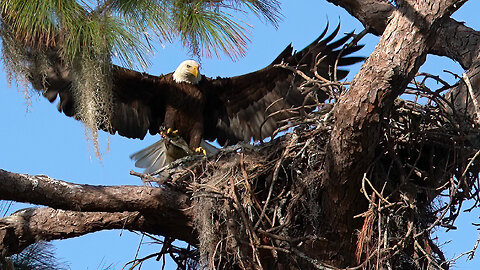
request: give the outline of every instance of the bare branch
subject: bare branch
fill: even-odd
[[[119,212],[140,212],[142,216],[146,217],[156,232],[166,236],[171,236],[193,244],[197,242],[196,235],[193,231],[190,217],[188,196],[184,194],[165,187],[160,188],[137,186],[103,186],[79,185],[53,179],[47,176],[33,176],[8,172],[0,169],[0,199],[44,205],[59,209],[79,211],[88,211],[83,218],[106,216],[110,211],[115,219]],[[54,213],[59,214],[66,218],[70,215],[73,221],[73,216],[81,216],[82,214],[78,212],[63,211]],[[13,217],[22,217],[35,212],[22,212],[23,215],[16,215]],[[104,222],[96,225],[105,227],[114,226]],[[52,221],[63,222],[57,215]],[[37,210],[46,216],[45,210]],[[41,237],[35,240],[47,240]],[[99,212],[98,216],[91,212]]]
[[[136,230],[156,234],[165,234],[164,229],[157,219],[154,220],[137,212],[119,212],[115,213],[99,212],[81,212],[58,210],[50,208],[29,208],[17,212],[7,217],[0,219],[0,251],[2,256],[9,256],[22,250],[29,245],[36,242],[70,238],[101,230],[118,229]],[[195,243],[196,241],[190,238],[185,240],[189,240]],[[173,236],[178,237],[178,230]],[[169,221],[175,223],[175,221]]]
[[[448,17],[442,24],[441,31],[437,31],[437,37],[435,38],[433,46],[429,49],[429,53],[441,56],[446,56],[458,62],[466,69],[472,66],[473,60],[477,58],[477,52],[480,45],[480,33],[471,28],[466,26],[462,23]],[[388,19],[396,9],[392,4],[385,0],[326,0],[343,8],[353,16],[359,20],[370,33],[377,35],[381,35],[384,31],[388,23]],[[457,1],[462,4],[467,1]]]
[[[13,200],[19,202],[25,202],[40,205],[44,205],[65,210],[86,211],[118,212],[125,211],[158,212],[160,211],[171,212],[176,216],[184,216],[181,210],[189,207],[187,196],[179,192],[174,191],[166,187],[159,188],[140,186],[105,186],[83,185],[75,184],[59,180],[53,179],[45,175],[39,175],[35,176],[16,173],[0,170],[0,199],[5,200]]]

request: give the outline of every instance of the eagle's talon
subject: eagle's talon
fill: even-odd
[[[178,132],[178,130],[173,130],[172,128],[168,128],[166,133],[168,134],[166,135],[176,135]]]
[[[195,153],[206,155],[207,154],[205,149],[201,147],[197,147],[195,150]]]

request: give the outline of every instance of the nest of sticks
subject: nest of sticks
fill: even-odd
[[[256,145],[244,144],[223,149],[217,156],[208,158],[187,157],[169,166],[159,178],[142,177],[147,181],[162,185],[171,185],[191,195],[195,227],[199,236],[199,249],[188,258],[190,264],[184,263],[181,269],[189,269],[192,260],[209,269],[265,269],[267,265],[281,265],[286,269],[335,269],[307,252],[305,246],[322,246],[324,226],[322,222],[322,205],[319,196],[325,176],[322,171],[333,122],[331,115],[336,99],[345,89],[344,84],[302,74],[303,82],[299,87],[318,96],[327,94],[331,99],[317,103],[318,109],[288,120],[280,131],[292,130],[269,142]],[[455,220],[463,210],[462,203],[473,199],[473,208],[479,205],[479,133],[475,120],[464,112],[455,111],[454,104],[443,95],[453,87],[437,77],[427,74],[419,74],[382,122],[382,136],[377,148],[376,158],[363,175],[361,192],[368,205],[366,211],[355,217],[364,225],[358,230],[356,256],[359,268],[446,269],[451,262],[443,254],[432,232],[439,227],[455,230]],[[434,80],[442,86],[437,89],[427,88],[427,80]],[[465,254],[472,257],[477,245]]]

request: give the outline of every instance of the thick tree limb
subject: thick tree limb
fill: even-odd
[[[477,57],[480,44],[480,33],[451,18],[447,18],[442,24],[435,39],[435,43],[429,48],[429,52],[436,55],[448,57],[460,63],[464,69],[468,69]],[[384,31],[387,25],[389,18],[396,9],[392,4],[385,0],[326,0],[332,3],[343,8],[362,23],[372,34],[381,35]],[[461,3],[467,1],[458,1]]]
[[[435,42],[428,52],[440,56],[445,56],[456,61],[465,69],[470,69],[475,67],[474,63],[478,61],[480,46],[480,32],[476,31],[460,22],[458,22],[452,19],[449,19],[444,22],[439,30],[435,39]]]
[[[382,34],[386,27],[388,22],[388,19],[391,15],[395,9],[395,8],[392,4],[385,0],[326,0],[333,4],[339,6],[343,8],[350,14],[354,17],[358,19],[364,26],[371,33],[378,36]]]
[[[52,217],[52,222],[62,222],[60,218],[67,217],[66,223],[74,221],[74,216],[79,216],[85,218],[87,223],[91,217],[92,219],[108,216],[107,212],[112,212],[111,216],[102,223],[98,223],[98,231],[102,225],[107,229],[114,225],[109,223],[109,219],[115,220],[119,214],[114,212],[139,212],[158,233],[186,241],[193,244],[197,241],[192,226],[189,213],[189,199],[187,195],[167,188],[160,188],[137,186],[102,186],[80,185],[53,179],[47,176],[33,176],[8,172],[0,169],[0,200],[11,200],[49,206],[58,209],[81,211],[90,211],[83,216],[80,212],[62,211],[56,212]],[[14,217],[23,217],[34,214],[39,218],[47,217],[46,211],[55,211],[53,210],[29,210]],[[69,233],[57,237],[69,237]],[[52,226],[45,221],[44,226]],[[77,236],[73,231],[70,237]],[[48,240],[45,238],[40,238],[36,240]],[[91,212],[99,212],[98,215]],[[90,232],[86,231],[81,234]]]
[[[480,96],[480,33],[458,21],[448,18],[440,26],[433,43],[428,50],[429,53],[440,56],[445,56],[457,62],[464,68],[473,86],[477,100]],[[376,35],[383,33],[390,17],[396,8],[386,0],[326,0],[343,8],[353,16],[357,18],[370,32]],[[447,94],[447,99],[452,100],[454,105],[453,109],[462,112],[474,113],[471,100],[472,101],[464,84],[462,83]]]
[[[68,210],[83,211],[119,212],[126,211],[155,212],[168,212],[175,216],[184,216],[182,209],[188,208],[188,197],[182,193],[174,191],[166,187],[160,188],[141,186],[103,186],[81,185],[53,179],[44,175],[39,175],[35,176],[15,173],[0,170],[0,200],[11,200],[49,206],[53,208]]]
[[[440,26],[433,43],[428,50],[429,53],[440,56],[445,56],[457,62],[464,68],[474,87],[476,99],[480,96],[480,33],[458,21],[448,18]],[[353,16],[357,18],[370,32],[376,35],[383,33],[390,17],[396,8],[385,0],[326,0],[343,8]],[[471,114],[474,111],[471,105],[471,100],[464,84],[460,84],[459,86],[451,90],[447,96],[448,99],[452,99],[455,106],[455,110],[462,111],[466,111]]]
[[[101,230],[116,229],[126,229],[170,236],[177,238],[186,237],[185,231],[186,226],[174,220],[165,222],[176,223],[176,230],[166,233],[159,220],[153,220],[137,212],[120,212],[116,213],[98,212],[81,212],[58,210],[50,208],[29,208],[17,212],[8,217],[0,218],[0,255],[5,256],[9,256],[22,250],[31,244],[36,242],[70,238]],[[191,227],[189,228],[189,238],[183,240],[188,240],[195,244],[196,240],[192,239]]]
[[[334,113],[336,121],[330,139],[327,163],[328,179],[323,198],[327,218],[331,218],[330,223],[337,228],[340,233],[345,233],[346,238],[354,235],[351,230],[358,226],[352,226],[353,219],[352,210],[363,211],[358,199],[361,180],[365,170],[373,159],[380,132],[380,122],[390,111],[394,101],[404,90],[424,62],[442,18],[448,17],[463,1],[408,0],[399,2],[399,7],[394,12],[375,50],[367,60],[353,81],[349,91],[342,96],[335,106]],[[351,243],[339,248],[340,253],[351,254],[354,241],[353,238]]]

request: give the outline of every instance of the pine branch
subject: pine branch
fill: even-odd
[[[188,208],[188,197],[181,193],[172,190],[166,187],[160,188],[141,186],[105,186],[81,185],[53,179],[44,175],[30,176],[32,175],[21,174],[0,170],[0,200],[10,200],[48,206],[58,209],[84,211],[120,212],[125,211],[155,212],[165,217],[163,218],[186,219],[186,214],[181,210]]]
[[[161,220],[157,218],[150,218],[137,212],[117,212],[113,213],[101,212],[81,212],[58,210],[50,208],[27,208],[19,211],[7,217],[0,219],[0,255],[7,256],[20,252],[29,245],[37,242],[71,238],[98,231],[113,229],[123,229],[146,232],[152,234],[169,236],[195,244],[196,240],[192,232],[192,228],[187,226],[184,221],[178,220]],[[166,226],[176,227],[167,229]],[[167,221],[170,225],[166,225]]]

